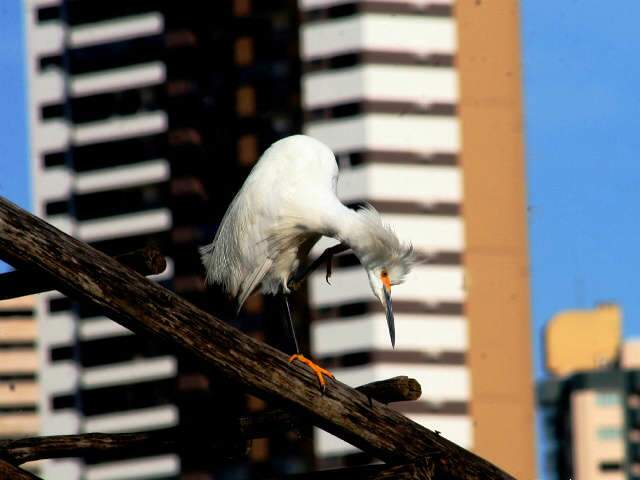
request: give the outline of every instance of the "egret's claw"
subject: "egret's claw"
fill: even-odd
[[[326,388],[326,381],[324,378],[325,375],[331,379],[335,379],[334,375],[328,370],[324,369],[305,357],[303,354],[292,354],[288,361],[291,362],[297,360],[305,364],[312,369],[312,370],[316,375],[319,381],[323,394]]]
[[[330,285],[331,285],[330,281],[329,281],[332,274],[332,257],[329,257],[328,261],[327,259],[326,274],[326,282]]]

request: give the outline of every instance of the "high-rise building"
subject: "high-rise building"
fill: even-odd
[[[13,439],[38,435],[40,424],[38,411],[39,395],[39,362],[37,346],[38,339],[34,311],[34,297],[27,296],[8,300],[0,301],[0,439]],[[30,462],[24,466],[30,470],[38,471],[39,462]]]
[[[36,348],[37,336],[32,297],[22,297],[0,302],[0,438],[11,438],[31,436],[35,435],[39,432],[38,406],[39,391],[38,380],[38,353]]]
[[[592,310],[573,310],[558,314],[549,323],[546,333],[546,352],[547,368],[552,377],[541,382],[538,387],[538,401],[542,409],[544,432],[546,438],[544,455],[547,478],[554,479],[576,478],[582,480],[634,480],[640,478],[640,340],[619,341],[622,319],[620,309],[614,305],[602,305]]]
[[[216,304],[205,289],[197,247],[210,241],[220,217],[260,152],[277,139],[299,131],[297,22],[295,2],[284,0],[265,2],[242,0],[216,2],[156,0],[97,2],[89,0],[24,0],[34,212],[67,233],[113,255],[156,244],[168,258],[169,268],[155,280],[204,307]],[[245,408],[244,395],[221,387],[222,380],[202,373],[192,361],[143,336],[134,335],[92,308],[69,300],[54,291],[40,296],[37,303],[43,385],[40,402],[43,434],[143,431],[180,425],[185,428],[216,424],[216,416],[235,415]],[[213,470],[210,461],[186,454],[161,454],[132,459],[129,455],[46,461],[45,478],[169,478]],[[256,441],[251,455],[256,469],[272,458],[275,472],[285,470],[297,452],[276,442]],[[270,338],[261,300],[255,297],[235,323],[244,330]],[[261,408],[254,400],[247,408]]]
[[[402,238],[412,240],[420,259],[407,283],[392,290],[398,340],[392,350],[382,309],[371,295],[366,277],[353,256],[339,258],[329,286],[320,271],[311,279],[310,301],[315,315],[310,330],[315,355],[344,382],[354,385],[397,375],[411,375],[423,384],[422,400],[396,407],[416,421],[473,450],[521,478],[534,478],[533,406],[526,226],[526,199],[523,152],[518,8],[516,2],[455,2],[451,0],[394,1],[300,0],[304,131],[328,144],[335,152],[342,171],[338,189],[342,200],[353,205],[366,201],[376,207]],[[369,460],[357,449],[323,432],[317,432],[316,452],[322,465],[350,464]]]

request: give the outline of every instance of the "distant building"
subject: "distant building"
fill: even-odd
[[[34,297],[28,296],[8,300],[0,301],[0,439],[10,439],[38,436],[41,424],[38,405],[42,391],[39,375],[39,366],[41,361],[39,357],[37,328],[34,309]],[[39,475],[41,462],[36,460],[22,466]]]
[[[418,379],[424,388],[421,401],[395,406],[411,418],[501,466],[519,478],[534,478],[533,401],[524,171],[518,10],[516,4],[507,9],[499,2],[436,0],[371,1],[299,0],[301,15],[302,100],[305,113],[304,131],[330,145],[342,170],[338,188],[341,199],[351,205],[366,202],[376,207],[402,238],[411,239],[421,260],[405,285],[394,287],[392,294],[396,320],[397,346],[392,350],[382,309],[371,293],[364,273],[353,256],[339,258],[329,286],[321,271],[311,278],[310,302],[315,316],[310,328],[315,355],[342,380],[352,386],[397,375],[411,375]],[[371,458],[339,439],[318,430],[316,448],[320,465],[333,466],[365,462]]]
[[[569,478],[581,480],[640,480],[640,339],[619,343],[622,320],[620,309],[614,305],[603,305],[591,310],[576,310],[559,313],[548,324],[545,341],[547,366],[553,377],[540,383],[538,387],[538,401],[542,409],[544,430],[546,438],[545,467],[550,478],[559,480]]]
[[[28,79],[33,207],[36,214],[64,231],[113,255],[148,245],[158,245],[168,258],[169,269],[155,279],[203,308],[217,304],[205,287],[197,247],[211,241],[223,212],[259,154],[275,140],[300,130],[297,9],[294,1],[280,0],[267,2],[178,0],[94,1],[89,0],[24,0]],[[251,408],[265,408],[261,402],[246,404],[243,393],[221,385],[221,380],[202,373],[192,361],[143,336],[137,336],[92,309],[52,292],[40,295],[36,307],[40,333],[43,387],[40,404],[43,434],[146,431],[181,425],[196,428]],[[48,479],[176,478],[180,475],[209,475],[215,468],[211,461],[187,454],[162,454],[136,458],[129,455],[46,461],[44,475]],[[299,449],[289,448],[284,434],[282,440],[256,441],[250,463],[236,467],[246,478],[252,470],[286,472],[299,456]],[[253,298],[235,324],[250,333],[271,339],[270,328],[280,329],[281,321],[267,319],[261,298]],[[219,391],[236,392],[225,397]]]
[[[618,305],[608,304],[602,304],[591,310],[571,310],[562,312],[554,316],[549,322],[545,331],[545,360],[548,371],[557,377],[577,371],[586,371],[614,365],[617,361],[620,353],[620,343],[622,324],[622,313]]]
[[[36,322],[34,316],[34,303],[32,297],[23,297],[10,300],[0,301],[0,438],[13,438],[37,435],[39,430],[38,406],[40,391],[38,380],[38,359]]]

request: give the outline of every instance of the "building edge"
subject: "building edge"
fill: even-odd
[[[469,331],[468,365],[472,373],[470,409],[473,423],[474,451],[520,478],[535,479],[534,428],[534,397],[533,393],[525,170],[524,153],[520,38],[518,2],[478,2],[456,2],[455,15],[458,22],[458,56],[456,60],[460,77],[461,160],[463,172],[465,234],[466,246],[465,256],[467,301],[465,307]]]

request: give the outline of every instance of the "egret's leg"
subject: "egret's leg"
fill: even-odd
[[[291,334],[295,345],[296,354],[300,354],[299,344],[297,340],[294,326],[288,301],[288,296],[286,295],[282,295],[284,300],[286,312]]]
[[[297,271],[288,283],[288,287],[293,290],[297,289],[302,282],[315,270],[324,262],[326,261],[326,280],[328,284],[332,271],[332,257],[351,248],[343,242],[334,246],[328,248],[310,264],[304,268]]]
[[[325,375],[334,379],[334,375],[329,371],[321,367],[305,357],[300,351],[295,332],[295,330],[291,314],[287,295],[283,295],[288,320],[296,351],[296,353],[290,356],[289,361],[290,363],[297,360],[310,367],[317,377],[324,393],[326,385]]]

